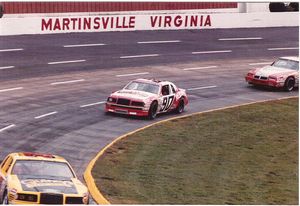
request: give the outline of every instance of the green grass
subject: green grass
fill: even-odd
[[[105,153],[97,162],[92,172],[98,187],[107,199],[114,204],[122,204],[126,203],[133,204],[298,204],[298,98],[261,103],[196,115],[187,118],[179,119],[153,126],[130,136],[118,142],[108,149]]]

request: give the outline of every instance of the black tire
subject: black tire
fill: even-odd
[[[295,86],[295,79],[292,77],[288,77],[286,81],[285,80],[284,90],[289,92],[293,90]]]
[[[154,120],[157,114],[158,104],[155,100],[154,102],[152,102],[148,112],[148,119],[152,120],[153,118]]]
[[[4,205],[8,205],[9,203],[8,198],[7,191],[5,191],[2,199],[2,204]]]
[[[184,100],[182,97],[179,101],[179,103],[175,111],[176,111],[177,114],[179,114],[183,112],[184,111],[185,103],[184,105]]]

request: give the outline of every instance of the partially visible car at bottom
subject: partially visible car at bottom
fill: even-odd
[[[63,158],[55,155],[23,152],[21,153],[11,153],[3,160],[0,166],[0,201],[4,204],[89,204],[89,194],[86,186],[79,181],[69,163]]]
[[[185,90],[177,87],[174,83],[167,81],[161,81],[153,79],[137,79],[130,82],[122,89],[118,91],[112,93],[107,99],[105,108],[106,112],[118,113],[122,114],[138,116],[144,116],[150,119],[154,119],[158,113],[162,113],[166,112],[175,111],[178,113],[182,113],[185,107],[188,103],[188,98]]]
[[[294,88],[299,86],[299,57],[280,57],[270,65],[260,68],[253,69],[249,71],[245,77],[246,82],[250,84],[257,85],[261,85],[278,88],[282,88],[287,91],[292,91]]]

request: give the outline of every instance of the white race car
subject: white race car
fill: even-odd
[[[176,111],[177,113],[181,113],[184,111],[184,107],[188,104],[188,98],[184,89],[181,89],[175,86],[172,82],[166,81],[159,81],[151,79],[137,79],[129,83],[122,89],[118,91],[113,93],[108,97],[105,108],[106,112],[125,114],[139,116],[146,116],[150,119],[154,119],[158,113],[162,113],[172,111]]]
[[[272,63],[271,65],[260,68],[250,70],[245,77],[246,82],[250,84],[257,85],[262,85],[279,88],[283,88],[287,91],[292,91],[294,88],[299,86],[299,57],[281,57]]]

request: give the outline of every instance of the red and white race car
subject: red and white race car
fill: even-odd
[[[181,113],[184,111],[184,107],[188,104],[188,98],[185,90],[177,87],[171,82],[167,81],[161,81],[150,79],[137,79],[130,82],[122,89],[113,93],[108,97],[105,110],[108,112],[124,114],[139,116],[145,116],[150,119],[154,119],[158,113],[162,113],[172,111],[176,111],[177,113]]]
[[[280,58],[273,62],[271,65],[260,68],[250,70],[245,77],[246,82],[250,84],[257,85],[261,85],[279,88],[283,88],[287,91],[292,91],[294,88],[299,86],[299,57],[280,57]]]

